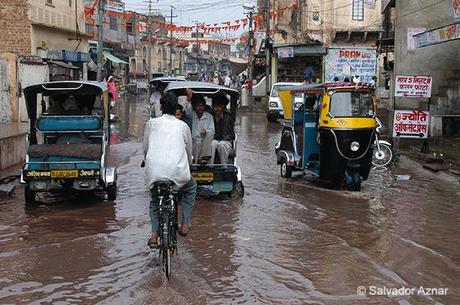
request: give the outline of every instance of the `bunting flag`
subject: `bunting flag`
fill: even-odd
[[[241,26],[244,30],[249,22],[249,18],[245,18],[232,21],[226,21],[219,23],[205,25],[191,26],[183,26],[165,23],[158,20],[152,20],[146,16],[142,15],[139,15],[139,21],[146,23],[148,27],[153,25],[160,29],[164,29],[168,31],[179,32],[183,33],[196,31],[197,27],[205,33],[219,33],[223,31],[227,32],[240,30]],[[105,11],[105,16],[123,19],[125,22],[118,25],[126,26],[129,20],[135,17],[136,13],[131,11],[125,12]],[[96,6],[99,0],[94,0],[93,6],[85,7],[85,14],[86,22],[90,24],[95,24],[94,16],[96,12]],[[295,3],[289,6],[270,11],[270,18],[275,18],[283,15],[289,10],[296,10],[299,6]],[[253,16],[254,29],[265,22],[264,14],[257,14]],[[220,23],[224,26],[219,26]],[[105,20],[104,23],[108,23]]]

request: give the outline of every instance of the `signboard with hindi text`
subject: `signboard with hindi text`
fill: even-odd
[[[395,97],[431,97],[432,85],[432,77],[426,76],[396,76],[395,85]]]
[[[372,82],[372,78],[377,75],[377,51],[373,49],[366,49],[348,48],[338,49],[330,48],[327,55],[325,57],[325,82],[334,82],[334,79],[338,78],[341,82],[346,78],[353,79],[353,76],[359,76],[361,82],[365,82],[369,83]]]
[[[410,138],[415,138],[426,139],[428,136],[429,112],[425,111],[413,110],[395,110],[394,116],[393,131],[393,137]]]

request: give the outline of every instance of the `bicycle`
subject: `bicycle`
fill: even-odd
[[[177,252],[178,212],[178,192],[174,190],[174,183],[170,181],[160,181],[155,183],[151,191],[152,196],[158,196],[159,202],[158,212],[159,226],[159,232],[158,236],[159,240],[159,258],[162,264],[162,269],[168,279],[171,277],[171,263],[172,255]]]
[[[163,271],[168,279],[171,277],[171,263],[172,255],[177,252],[178,215],[179,192],[174,189],[174,182],[170,181],[159,181],[154,183],[151,192],[152,197],[157,196],[159,200],[158,210],[159,230],[158,234],[159,244],[159,258],[161,262]],[[145,161],[143,161],[140,167],[145,167]]]

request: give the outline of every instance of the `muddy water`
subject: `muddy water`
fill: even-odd
[[[144,101],[133,101],[118,108],[120,120],[113,128],[117,136],[113,141],[111,161],[119,164],[119,197],[115,203],[101,202],[99,196],[46,196],[39,207],[23,208],[21,189],[15,200],[2,200],[0,206],[0,304],[317,304],[460,304],[460,247],[458,240],[460,229],[460,196],[458,185],[411,167],[408,161],[392,171],[374,171],[360,193],[338,192],[319,188],[307,178],[281,179],[274,155],[274,146],[279,136],[279,124],[267,124],[264,115],[240,115],[238,127],[239,145],[238,156],[246,190],[244,200],[226,201],[199,198],[195,209],[191,235],[179,239],[179,254],[173,261],[173,279],[168,283],[160,276],[157,255],[145,248],[149,227],[147,211],[148,194],[144,190],[142,169],[138,167],[142,159],[140,140],[146,115]],[[358,296],[357,286],[371,286],[392,288],[417,287],[449,288],[446,296]],[[394,181],[393,174],[409,174],[413,178],[408,181]]]

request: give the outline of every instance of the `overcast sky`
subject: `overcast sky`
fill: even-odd
[[[170,15],[170,5],[175,6],[174,15],[179,16],[174,19],[174,23],[181,25],[193,25],[197,21],[209,24],[219,23],[225,21],[231,21],[244,18],[244,10],[242,7],[242,3],[247,3],[256,4],[256,0],[180,0],[152,0],[153,8],[165,15]],[[133,10],[143,13],[147,13],[149,0],[123,0],[126,4],[126,9]],[[230,36],[236,36],[234,32],[229,32]]]

